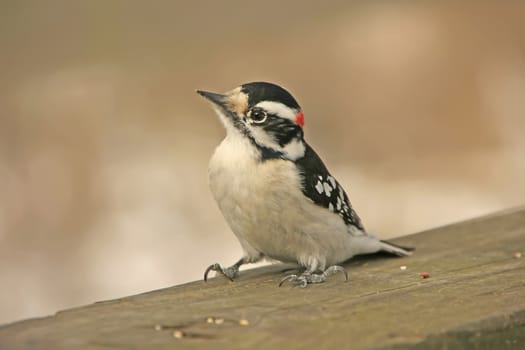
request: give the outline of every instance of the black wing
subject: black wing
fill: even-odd
[[[342,217],[342,218],[347,225],[352,225],[363,231],[365,230],[360,219],[357,214],[353,209],[347,195],[342,187],[332,175],[328,171],[326,167],[320,158],[316,153],[309,145],[305,143],[306,149],[304,157],[295,161],[302,174],[303,180],[303,185],[302,192],[311,200],[316,204],[332,211]]]

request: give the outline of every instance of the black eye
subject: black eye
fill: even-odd
[[[267,113],[263,110],[258,108],[254,108],[248,113],[248,117],[255,123],[263,123],[266,121],[267,117]]]

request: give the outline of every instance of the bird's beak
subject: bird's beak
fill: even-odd
[[[223,108],[226,108],[226,104],[228,100],[227,96],[222,94],[211,92],[201,90],[197,90],[196,92],[210,101],[214,104],[219,106]]]
[[[234,120],[242,117],[248,108],[248,95],[241,91],[241,86],[223,94],[216,93],[207,91],[197,90],[196,92],[210,101],[215,108],[216,112],[224,113],[225,115]]]

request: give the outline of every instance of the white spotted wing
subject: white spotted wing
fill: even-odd
[[[364,232],[364,228],[359,217],[352,207],[347,195],[342,187],[332,175],[330,174],[320,158],[310,146],[306,143],[306,151],[304,157],[295,161],[301,172],[303,179],[303,185],[302,192],[313,202],[318,205],[332,211],[340,216],[347,225],[352,225]]]

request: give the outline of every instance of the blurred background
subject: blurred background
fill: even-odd
[[[329,1],[205,1],[47,1],[1,1],[0,13],[0,323],[54,313],[59,309],[156,289],[202,278],[203,270],[214,261],[229,265],[241,256],[241,248],[223,220],[207,188],[207,161],[225,133],[207,103],[193,91],[197,88],[223,92],[243,83],[258,80],[280,83],[293,93],[305,111],[307,138],[345,188],[368,229],[386,239],[525,204],[525,2],[513,1]]]

